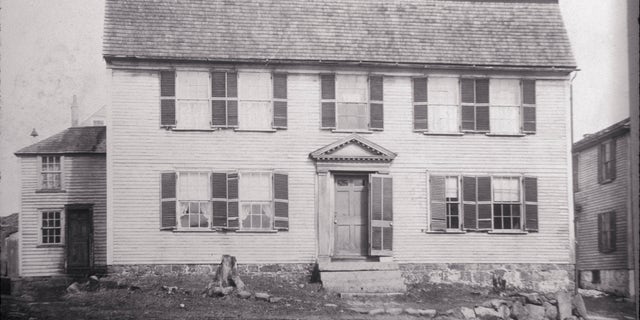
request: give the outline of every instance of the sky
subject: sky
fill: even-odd
[[[66,129],[71,123],[70,107],[73,95],[77,95],[81,121],[107,104],[106,87],[106,66],[101,56],[104,0],[0,0],[0,216],[19,211],[19,160],[13,153],[19,149]],[[579,140],[583,134],[597,131],[628,116],[628,100],[626,22],[626,0],[560,0],[560,6],[580,71],[573,83],[574,97],[574,139]],[[29,135],[34,127],[40,136],[34,138]]]

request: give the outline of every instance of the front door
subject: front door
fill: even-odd
[[[335,204],[334,233],[335,237],[334,242],[334,258],[358,258],[367,257],[368,251],[368,176],[364,175],[335,175]]]
[[[84,273],[90,272],[92,267],[92,244],[93,240],[92,219],[92,214],[90,209],[67,209],[67,250],[66,259],[67,273],[71,274]]]

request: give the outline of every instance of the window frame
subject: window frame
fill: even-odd
[[[617,223],[616,211],[608,211],[606,212],[602,212],[598,214],[597,224],[598,232],[598,251],[601,253],[607,254],[615,252],[617,249],[617,243],[616,238],[617,230],[616,221]],[[605,225],[609,228],[604,228]]]
[[[462,196],[461,187],[461,176],[449,175],[445,175],[445,216],[446,230],[461,230],[463,218],[462,220],[462,201],[461,194]],[[447,178],[455,178],[456,183],[457,201],[451,200],[446,195],[446,182]],[[451,207],[453,205],[457,206],[457,218],[458,220],[457,227],[452,227],[451,220],[452,220]]]
[[[38,233],[38,247],[55,247],[64,246],[66,242],[66,236],[65,238],[66,229],[66,225],[65,212],[64,208],[37,208],[39,224]],[[43,222],[44,224],[44,213],[59,213],[60,227],[60,242],[44,242],[44,232],[45,228],[51,230],[59,229],[56,227],[44,227]],[[50,235],[47,236],[50,237]]]
[[[211,186],[211,178],[212,170],[183,169],[184,170],[176,170],[176,211],[176,230],[181,231],[209,231],[212,229],[213,213],[213,207],[212,202],[213,202]],[[180,182],[181,176],[185,174],[207,174],[207,193],[208,195],[206,200],[198,199],[181,199]],[[181,207],[182,202],[198,202],[200,207],[202,202],[206,202],[209,208],[207,219],[208,219],[206,227],[191,227],[189,222],[189,226],[182,226],[181,221],[182,216]],[[189,220],[191,214],[189,212]]]
[[[524,203],[523,176],[497,175],[491,177],[491,199],[492,221],[492,230],[504,230],[508,231],[517,230],[524,230]],[[518,196],[518,201],[497,201],[494,196],[495,195],[496,179],[510,179],[508,180],[518,179],[516,184],[518,188],[517,192]],[[501,212],[505,206],[508,205],[512,213],[514,206],[517,206],[519,213],[518,219],[519,221],[519,228],[513,228],[515,215],[511,214],[507,216],[503,214],[496,216],[496,205],[501,206]],[[511,222],[511,228],[496,228],[496,218],[502,218],[502,220],[509,218]]]
[[[207,130],[212,128],[212,90],[211,86],[212,78],[212,73],[208,70],[183,70],[175,70],[176,79],[175,77],[175,98],[175,125],[172,127],[176,130],[188,130],[190,131]],[[181,127],[180,121],[180,115],[183,114],[181,102],[194,102],[207,103],[205,116],[208,120],[208,125],[200,128],[185,127]],[[187,73],[207,73],[207,77],[208,79],[206,87],[207,93],[207,97],[203,98],[183,97],[179,94],[182,89],[180,88],[185,85],[181,80],[181,73],[183,76]],[[168,97],[160,97],[164,99]]]
[[[284,102],[288,99],[275,99],[274,94],[274,76],[275,72],[271,71],[263,71],[247,70],[245,71],[237,71],[236,74],[237,118],[238,116],[237,125],[233,128],[237,131],[269,132],[275,131],[274,124],[274,109],[276,101]],[[240,86],[242,76],[249,74],[269,74],[269,83],[267,86],[268,94],[268,98],[264,99],[249,99],[241,97],[241,84]],[[245,113],[243,106],[243,102],[251,102],[260,103],[267,107],[269,115],[267,119],[269,124],[266,128],[249,127],[246,123],[243,128],[242,118]],[[228,72],[227,74],[227,80],[228,78]],[[228,79],[227,81],[227,87],[228,85]],[[227,115],[228,117],[228,110]]]
[[[414,100],[414,105],[427,105],[427,130],[416,130],[414,127],[414,131],[421,131],[427,134],[438,135],[459,135],[463,133],[461,123],[462,122],[461,115],[462,106],[461,91],[461,77],[436,76],[426,76],[427,85],[426,90],[427,101],[416,103]],[[432,97],[433,95],[429,93],[430,88],[432,88],[431,82],[435,79],[454,79],[457,81],[455,90],[457,91],[455,96],[456,100],[454,104],[447,104],[435,103]],[[456,115],[456,129],[452,131],[438,131],[431,125],[432,117],[432,113],[435,112],[434,109],[440,107],[456,109],[452,112]],[[419,79],[423,77],[415,77]]]
[[[40,155],[37,157],[38,161],[37,167],[38,183],[38,187],[36,190],[37,193],[44,193],[51,192],[49,193],[61,192],[65,192],[65,188],[64,177],[65,179],[64,170],[64,155],[59,155],[52,154],[48,155]],[[58,158],[60,169],[59,171],[47,171],[43,170],[44,158]],[[44,183],[45,179],[43,177],[44,174],[57,174],[59,177],[59,187],[45,188]]]
[[[335,132],[371,133],[377,131],[384,131],[384,119],[381,128],[374,128],[372,125],[371,115],[372,105],[381,105],[384,118],[384,107],[385,103],[384,86],[385,75],[381,73],[369,73],[365,74],[359,73],[319,73],[320,83],[320,105],[321,111],[320,118],[320,130],[331,130]],[[365,90],[366,99],[362,102],[342,101],[339,98],[340,87],[338,78],[342,76],[366,77],[366,92]],[[341,105],[362,105],[364,110],[364,115],[358,115],[366,119],[366,126],[362,128],[341,128],[339,125],[340,121],[339,112]],[[382,100],[374,100],[371,96],[371,82],[373,77],[380,77],[382,82]],[[333,112],[334,126],[323,126],[322,111],[325,104],[333,104]],[[329,76],[333,77],[333,98],[324,98],[322,79],[323,76]]]
[[[614,138],[606,140],[598,145],[598,180],[599,184],[606,184],[611,182],[615,180],[616,176],[616,169],[617,161],[615,153],[616,153],[616,142]],[[609,168],[606,164],[610,164]],[[607,147],[609,148],[608,153],[607,151]]]
[[[272,170],[238,170],[238,177],[239,181],[238,190],[238,202],[239,214],[238,221],[239,219],[238,231],[243,232],[268,232],[275,231],[275,207],[273,181],[274,171]],[[268,175],[269,185],[269,190],[270,200],[249,200],[243,199],[242,188],[243,175],[250,175],[252,174],[264,174]],[[249,205],[253,208],[254,205],[264,206],[267,202],[270,207],[270,225],[268,229],[262,228],[248,228],[243,225],[242,212],[244,206]],[[253,215],[251,212],[249,215]]]
[[[524,79],[493,77],[495,78],[489,78],[489,129],[488,134],[493,135],[500,135],[504,136],[515,135],[520,135],[524,133],[524,106],[525,108],[524,99]],[[505,80],[518,81],[518,90],[517,94],[518,98],[518,102],[512,105],[500,104],[495,103],[495,99],[491,99],[491,92],[495,85],[491,85],[497,80]],[[510,120],[512,120],[518,124],[517,128],[514,132],[502,131],[496,131],[497,129],[491,118],[495,114],[494,110],[507,109],[507,108],[516,109],[518,113],[516,118]]]

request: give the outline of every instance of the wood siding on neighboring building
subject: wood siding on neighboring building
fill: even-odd
[[[603,184],[598,183],[598,154],[599,144],[578,152],[578,183],[579,191],[575,193],[575,202],[581,211],[576,212],[578,231],[577,235],[578,247],[578,269],[583,270],[598,270],[625,269],[631,267],[628,255],[628,227],[629,167],[629,134],[616,137],[616,178],[611,182]],[[599,251],[598,240],[598,214],[615,211],[616,223],[616,250],[607,254]]]
[[[320,129],[320,70],[301,71],[293,68],[288,75],[288,129],[275,132],[201,131],[173,131],[160,128],[160,104],[159,71],[112,69],[112,103],[110,113],[110,180],[113,264],[218,263],[221,254],[235,255],[241,263],[311,263],[317,258],[317,193],[315,164],[308,153],[349,135]],[[408,73],[386,72],[384,78],[384,130],[362,136],[398,154],[389,169],[393,178],[394,228],[394,260],[404,263],[571,263],[571,227],[568,188],[568,123],[569,97],[568,82],[564,77],[538,79],[536,91],[537,133],[524,136],[489,136],[482,134],[448,135],[427,135],[413,131],[412,81]],[[289,231],[274,233],[196,232],[160,231],[160,172],[182,169],[226,170],[275,169],[289,174]],[[425,232],[428,226],[427,173],[523,174],[538,177],[539,205],[539,232],[524,234],[434,234]]]
[[[74,204],[93,204],[93,249],[95,266],[106,266],[106,163],[104,154],[97,155],[66,155],[62,157],[63,185],[64,192],[36,193],[39,188],[38,183],[38,169],[39,161],[37,156],[21,156],[21,172],[22,178],[21,195],[22,203],[20,217],[21,244],[20,249],[21,264],[20,271],[21,276],[42,276],[59,275],[65,273],[65,248],[64,243],[57,245],[40,245],[41,209],[59,209],[64,211],[65,205]]]

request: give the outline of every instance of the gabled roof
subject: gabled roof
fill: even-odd
[[[560,68],[576,68],[557,0],[297,0],[106,0],[104,43],[104,55],[108,62],[114,58],[124,58],[275,63],[343,63],[436,64],[461,66],[494,66]]]
[[[389,162],[393,160],[397,155],[389,150],[378,145],[356,134],[352,134],[342,139],[316,150],[309,155],[311,158],[317,161],[366,161]]]
[[[608,139],[610,139],[624,134],[630,131],[630,118],[627,118],[593,134],[588,135],[580,141],[573,143],[573,152],[579,152],[601,143]]]
[[[106,127],[102,126],[92,126],[88,127],[71,127],[57,134],[39,142],[19,150],[15,154],[19,156],[43,154],[95,154],[106,153]]]

